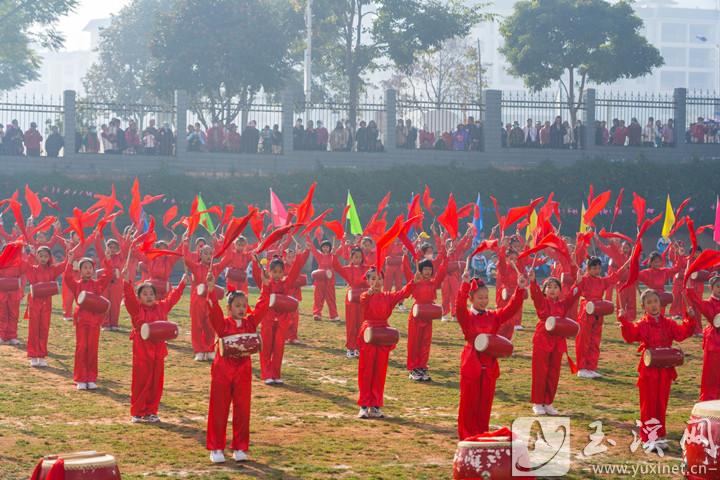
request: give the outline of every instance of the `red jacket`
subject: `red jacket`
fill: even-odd
[[[140,340],[139,331],[143,324],[158,321],[167,321],[168,315],[171,310],[182,297],[186,286],[185,282],[181,281],[175,288],[171,290],[163,300],[156,301],[154,305],[150,306],[146,306],[139,301],[132,283],[124,281],[124,303],[130,317],[132,325],[132,330],[130,335],[130,339],[136,339]]]
[[[89,280],[75,279],[71,265],[72,264],[68,264],[63,275],[63,282],[65,282],[76,300],[82,291],[86,291],[102,295],[111,281],[113,272],[106,270],[103,273],[97,280],[91,279]],[[104,314],[96,314],[85,310],[81,310],[78,305],[75,310],[74,317],[76,324],[97,325],[101,324],[105,316]]]
[[[547,352],[558,350],[562,352],[567,351],[566,339],[558,336],[552,335],[546,330],[545,325],[546,321],[550,316],[564,318],[568,317],[568,313],[574,305],[579,295],[579,289],[575,286],[571,287],[569,295],[563,295],[560,300],[554,301],[545,296],[536,282],[532,282],[530,286],[530,292],[538,317],[538,321],[533,338],[533,346]]]
[[[720,329],[713,326],[713,319],[720,314],[720,299],[712,296],[704,300],[694,291],[689,289],[686,292],[687,298],[701,314],[707,319],[708,323],[703,332],[703,349],[709,351],[720,351]]]
[[[365,265],[357,265],[351,264],[345,265],[341,265],[336,255],[333,260],[333,268],[345,281],[348,285],[348,288],[368,288],[369,286],[367,283],[365,275],[369,267]]]
[[[665,286],[668,282],[679,270],[679,265],[669,268],[665,267],[656,269],[654,268],[648,268],[639,272],[639,281],[646,285],[649,288],[655,290],[664,290]]]

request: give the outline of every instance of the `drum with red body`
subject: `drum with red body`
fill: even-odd
[[[171,289],[171,285],[169,281],[161,279],[150,279],[145,282],[154,286],[157,296],[163,296],[167,294]]]
[[[569,318],[551,316],[546,319],[545,323],[545,327],[548,333],[552,335],[567,338],[573,338],[577,336],[580,327],[577,322]]]
[[[397,344],[399,340],[399,331],[391,327],[367,327],[364,332],[363,338],[366,343],[378,346],[393,346]]]
[[[369,289],[366,288],[352,288],[347,290],[347,301],[351,303],[360,303],[360,296]]]
[[[387,256],[385,259],[385,264],[388,266],[397,267],[395,266],[400,266],[402,263],[402,257],[396,256]]]
[[[412,314],[414,319],[428,321],[433,320],[437,320],[442,318],[442,306],[435,304],[415,304],[412,308]]]
[[[680,441],[683,453],[683,460],[685,468],[685,477],[692,480],[720,480],[720,457],[717,453],[717,448],[720,444],[720,399],[695,403],[683,435]]]
[[[682,365],[684,361],[684,355],[683,351],[677,348],[667,347],[661,347],[659,348],[648,348],[643,353],[643,362],[646,367],[655,368],[669,368]]]
[[[585,310],[588,315],[602,316],[611,315],[614,311],[614,305],[612,302],[604,300],[593,300],[587,302],[585,306]]]
[[[296,279],[293,285],[294,288],[300,288],[304,286],[308,285],[308,281],[307,276],[306,274],[300,274]]]
[[[64,480],[121,480],[121,475],[114,456],[93,451],[80,452],[63,454],[51,455],[44,457],[40,462],[40,470],[39,480],[45,480],[53,467],[59,459],[63,460],[64,464],[62,468],[64,472],[59,476],[57,472],[59,465],[53,473],[53,478],[64,478]]]
[[[672,303],[674,299],[673,293],[660,290],[655,290],[658,295],[660,299],[660,303],[662,307],[672,304]]]
[[[232,268],[228,268],[225,275],[226,279],[234,283],[239,284],[244,283],[247,279],[247,275],[245,269]]]
[[[196,286],[196,292],[198,296],[205,296],[207,293],[207,284],[203,283]],[[214,291],[217,299],[221,299],[225,296],[225,292],[223,288],[215,284]]]
[[[77,303],[80,309],[95,314],[104,314],[110,309],[110,301],[105,297],[96,293],[83,290],[78,294]]]
[[[508,290],[507,288],[503,288],[501,292],[501,297],[503,301],[508,301],[511,297],[513,295],[514,291]],[[526,299],[528,298],[528,290],[524,288],[523,293],[523,298]]]
[[[290,313],[296,311],[299,303],[297,299],[293,297],[288,295],[278,294],[271,294],[269,301],[269,307],[275,311],[275,313],[281,313],[279,314]]]
[[[35,299],[46,298],[59,294],[59,288],[57,282],[41,282],[34,284],[30,285],[30,292],[31,296]]]
[[[171,340],[177,338],[179,331],[177,323],[166,321],[156,321],[154,322],[144,323],[140,329],[140,335],[143,340],[157,342]]]
[[[256,333],[241,333],[223,337],[218,340],[218,347],[221,356],[225,357],[238,359],[250,356],[255,353],[259,353],[262,349],[262,343],[261,336]]]
[[[323,282],[327,281],[331,279],[333,274],[332,270],[326,269],[319,269],[312,271],[311,276],[313,282]]]
[[[0,278],[0,291],[7,292],[11,291],[15,291],[19,289],[21,284],[19,277],[8,277],[6,278]]]
[[[710,272],[706,270],[698,270],[700,271],[693,272],[690,276],[690,278],[694,281],[701,282],[705,282],[709,280],[711,276]]]
[[[513,345],[511,341],[501,335],[481,333],[477,335],[474,341],[474,346],[477,351],[488,355],[492,357],[501,358],[509,357],[513,351]]]
[[[453,480],[459,480],[512,480],[512,451],[513,445],[510,437],[489,437],[485,439],[479,439],[475,441],[459,441],[453,461]]]

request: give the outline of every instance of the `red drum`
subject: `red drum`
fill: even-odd
[[[104,314],[110,309],[110,303],[108,299],[99,294],[83,290],[78,294],[77,303],[80,309],[95,314]]]
[[[290,313],[296,311],[299,303],[298,300],[291,296],[279,294],[271,294],[269,301],[269,307],[275,311],[275,313]]]
[[[720,314],[717,314],[713,319],[713,326],[716,328],[720,328]]]
[[[34,284],[30,285],[30,292],[31,296],[35,299],[46,298],[59,294],[58,282],[41,282]]]
[[[437,320],[442,318],[442,306],[435,304],[414,304],[412,310],[412,314],[414,319],[428,321],[433,320]]]
[[[351,288],[353,289],[348,289],[347,294],[347,301],[351,303],[360,303],[360,295],[368,290],[367,288]]]
[[[366,343],[378,346],[393,346],[397,344],[399,340],[399,331],[391,327],[367,327],[364,332],[363,337]]]
[[[668,368],[682,365],[684,361],[684,355],[683,351],[677,348],[667,347],[662,347],[658,348],[652,348],[646,349],[643,353],[643,361],[646,367],[655,368]]]
[[[486,334],[482,333],[477,335],[474,342],[474,346],[477,351],[496,358],[503,358],[511,356],[513,350],[513,346],[510,340],[500,335],[492,334]]]
[[[501,297],[503,301],[508,301],[511,297],[515,291],[511,291],[506,288],[503,288],[501,292]],[[523,289],[523,298],[526,299],[528,298],[528,292],[526,288],[524,291]]]
[[[569,318],[557,317],[551,316],[546,319],[545,326],[547,332],[554,336],[569,338],[574,338],[578,334],[580,326],[577,322]]]
[[[588,301],[585,306],[585,310],[588,315],[605,316],[614,313],[614,305],[612,302],[603,300],[596,300],[594,301]]]
[[[232,268],[228,268],[225,275],[226,279],[233,282],[233,283],[240,284],[244,283],[247,279],[246,271],[242,269]]]
[[[19,290],[20,286],[20,277],[8,277],[6,278],[0,278],[0,291],[6,292]]]
[[[695,403],[686,428],[680,442],[682,448],[685,467],[685,477],[692,480],[720,479],[720,458],[717,454],[717,447],[720,443],[720,399]]]
[[[166,295],[171,289],[171,285],[169,281],[160,279],[150,279],[145,282],[152,284],[155,289],[157,295],[162,296]]]
[[[140,335],[143,340],[157,342],[175,339],[179,333],[178,325],[176,323],[167,321],[154,321],[156,322],[144,323],[140,329]]]
[[[294,283],[294,288],[299,288],[307,285],[308,284],[307,280],[307,275],[305,274],[300,274],[296,279]]]
[[[331,279],[333,274],[332,270],[319,269],[312,271],[311,275],[313,282],[323,282]]]
[[[207,293],[207,286],[204,282],[196,287],[196,292],[198,296],[205,296]],[[225,293],[224,289],[216,284],[214,290],[217,299],[221,299],[224,297]]]
[[[672,304],[674,297],[672,293],[659,290],[656,290],[656,292],[660,298],[660,302],[662,307]]]
[[[690,277],[693,281],[704,282],[708,281],[710,279],[711,275],[710,271],[704,270],[698,270],[700,271],[693,272]]]
[[[394,256],[387,256],[385,260],[385,264],[388,266],[400,266],[402,263],[402,257]]]
[[[218,340],[218,345],[221,356],[225,357],[238,359],[247,357],[262,350],[262,343],[261,336],[256,333],[242,333],[223,337]]]
[[[510,437],[490,437],[482,441],[459,441],[453,463],[453,480],[478,480],[482,479],[501,480],[512,480],[512,450],[513,446]]]
[[[41,461],[40,480],[45,480],[58,459],[63,459],[64,465],[64,475],[61,477],[67,480],[121,480],[121,475],[114,456],[92,451],[86,452],[81,452],[46,456]],[[53,472],[53,478],[61,478],[56,474],[57,470]]]
[[[465,270],[466,266],[466,262],[464,261],[453,261],[448,263],[447,272],[450,273],[454,273],[458,271],[462,272]]]

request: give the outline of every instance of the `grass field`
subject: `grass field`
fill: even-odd
[[[389,361],[384,420],[357,420],[357,360],[344,357],[344,323],[316,322],[309,317],[311,293],[307,291],[301,307],[300,335],[303,345],[286,347],[283,371],[285,386],[266,386],[258,380],[259,359],[254,358],[254,370],[250,453],[252,461],[244,464],[211,465],[205,446],[205,431],[210,379],[208,363],[193,362],[189,335],[188,296],[177,306],[170,319],[182,324],[181,336],[169,345],[164,396],[159,412],[162,424],[130,424],[129,407],[131,368],[131,343],[128,339],[129,319],[123,310],[121,321],[122,332],[103,332],[101,337],[99,390],[92,392],[76,392],[72,380],[74,333],[71,324],[62,321],[57,297],[50,335],[50,369],[30,369],[24,347],[0,346],[0,479],[27,479],[36,461],[45,454],[90,449],[111,453],[117,457],[124,479],[182,478],[214,480],[244,478],[315,478],[450,479],[456,440],[456,417],[459,394],[459,357],[464,342],[458,324],[435,322],[431,362],[432,383],[409,382],[405,368],[407,316],[396,312],[390,322],[401,330],[403,338]],[[637,348],[624,343],[613,318],[605,323],[600,370],[606,375],[597,381],[573,378],[564,364],[555,408],[572,417],[573,466],[568,478],[628,478],[619,474],[599,475],[591,470],[592,465],[613,463],[677,468],[681,460],[679,441],[691,409],[698,396],[702,355],[700,339],[690,338],[682,346],[689,356],[672,391],[668,413],[668,429],[671,446],[663,458],[629,449],[638,409],[636,382]],[[491,422],[494,426],[509,425],[516,416],[529,415],[531,335],[536,321],[526,301],[523,322],[527,329],[514,336],[515,354],[502,362]],[[608,451],[584,459],[576,457],[589,441],[590,422],[602,420]],[[634,478],[672,478],[668,475],[647,473]],[[20,322],[21,340],[26,338],[27,322]],[[338,289],[339,304],[344,292]]]

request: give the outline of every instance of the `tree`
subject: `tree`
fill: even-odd
[[[523,0],[516,3],[512,14],[503,23],[500,28],[505,44],[500,50],[510,64],[510,74],[523,78],[527,87],[537,91],[549,87],[553,81],[559,81],[566,95],[573,125],[588,83],[607,84],[623,78],[634,78],[645,75],[664,63],[659,51],[647,42],[640,32],[643,22],[634,12],[630,4],[624,0],[611,4],[604,0],[549,0],[537,1]]]
[[[0,3],[0,90],[9,90],[23,85],[39,78],[38,71],[41,65],[41,59],[34,50],[35,46],[55,50],[61,48],[64,42],[64,38],[55,28],[57,23],[60,18],[73,10],[77,4],[77,0],[5,0]]]
[[[467,36],[471,27],[483,18],[476,8],[466,7],[458,0],[443,2],[436,0],[380,0],[372,2],[368,0],[315,0],[313,4],[313,44],[316,51],[321,53],[315,56],[321,81],[326,85],[334,86],[335,93],[347,100],[349,120],[355,122],[360,92],[365,85],[363,75],[371,71],[386,67],[388,60],[398,68],[407,68],[415,63],[420,53],[438,47],[447,39]]]
[[[167,92],[177,89],[186,90],[191,97],[193,109],[205,126],[213,119],[229,125],[241,112],[246,113],[260,91],[273,92],[280,88],[292,65],[293,42],[298,41],[302,26],[302,15],[289,2],[281,0],[176,0],[159,17],[152,34],[150,46],[151,57],[149,79],[157,92]]]

